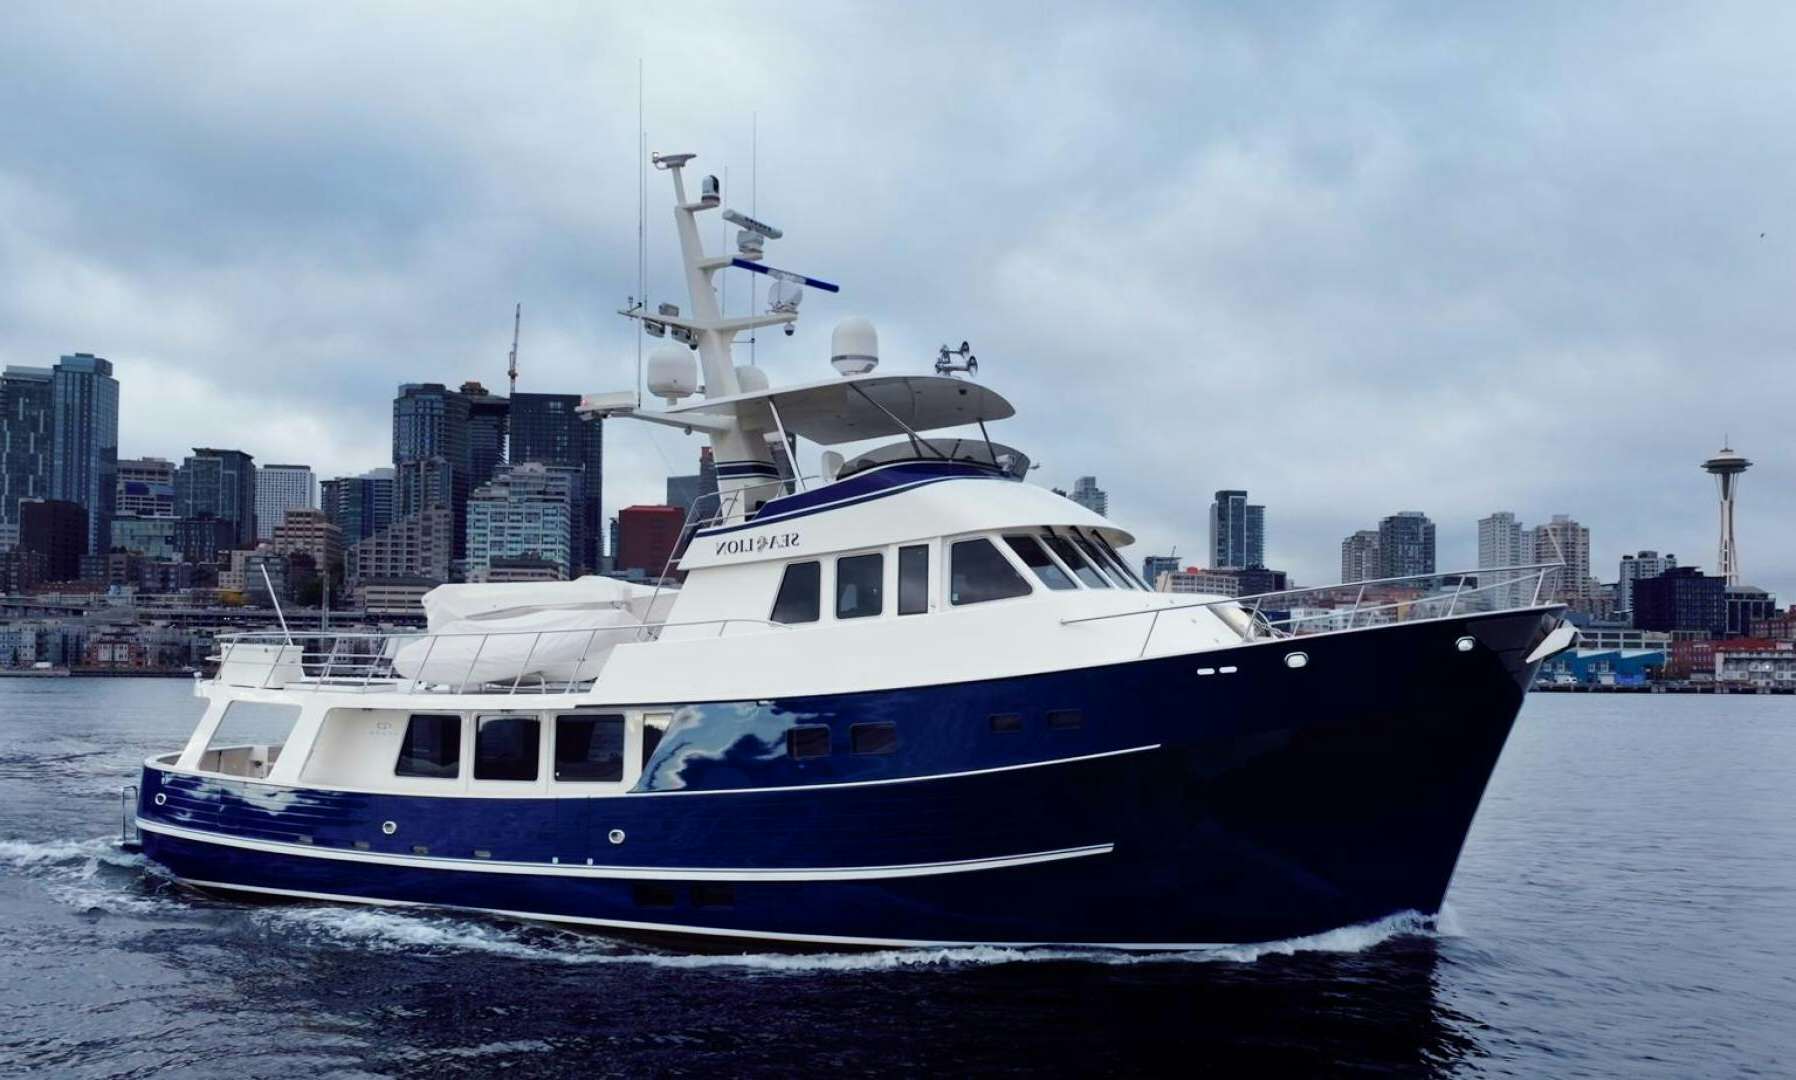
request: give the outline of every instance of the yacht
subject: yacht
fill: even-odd
[[[1526,566],[1233,597],[1154,591],[1124,555],[1134,538],[1123,526],[1029,480],[1029,456],[991,438],[1014,407],[978,376],[969,349],[943,350],[932,372],[881,373],[875,327],[856,317],[835,326],[827,378],[781,388],[731,354],[739,333],[794,323],[805,288],[833,294],[835,285],[765,264],[776,229],[734,210],[736,251],[707,254],[698,222],[723,204],[714,177],[688,199],[689,153],[654,157],[671,182],[689,310],[633,302],[626,312],[650,338],[647,389],[588,396],[587,414],[666,425],[709,439],[717,464],[717,497],[696,508],[661,585],[594,577],[554,583],[443,585],[426,596],[427,629],[403,633],[243,633],[221,639],[215,677],[194,682],[206,711],[183,747],[147,759],[129,813],[144,854],[191,888],[222,894],[451,909],[732,947],[1063,945],[1155,950],[1290,938],[1406,912],[1437,913],[1485,786],[1540,664],[1576,640],[1560,604],[1543,602],[1556,566]],[[728,269],[766,276],[770,310],[740,317],[721,311],[716,277]]]

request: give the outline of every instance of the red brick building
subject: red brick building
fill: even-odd
[[[639,570],[652,579],[662,575],[678,543],[686,515],[679,507],[665,505],[639,505],[623,509],[618,515],[618,539],[615,564],[618,571]]]

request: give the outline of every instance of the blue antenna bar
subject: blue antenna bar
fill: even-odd
[[[837,285],[795,273],[781,270],[740,258],[734,258],[730,261],[732,266],[784,280],[800,282],[805,285],[835,294],[841,290]]]

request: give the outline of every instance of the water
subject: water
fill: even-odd
[[[991,949],[702,958],[558,931],[440,915],[307,905],[253,907],[179,894],[137,858],[115,853],[120,785],[134,781],[141,757],[179,745],[199,711],[184,680],[0,680],[0,1071],[83,1077],[176,1073],[201,1076],[450,1076],[942,1071],[1188,1071],[1603,1076],[1786,1075],[1796,1070],[1796,698],[1537,695],[1531,698],[1472,832],[1439,926],[1410,917],[1271,946],[1150,957]]]

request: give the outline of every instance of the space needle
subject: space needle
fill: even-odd
[[[1751,466],[1752,462],[1725,445],[1717,454],[1704,462],[1702,468],[1716,477],[1719,489],[1719,538],[1718,557],[1719,575],[1723,577],[1728,587],[1740,585],[1740,570],[1734,528],[1734,505],[1739,476]]]

